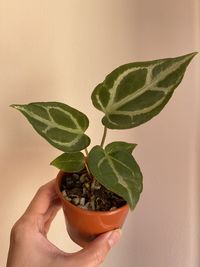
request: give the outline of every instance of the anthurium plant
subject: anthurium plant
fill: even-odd
[[[51,164],[67,173],[75,173],[80,171],[86,169],[89,175],[108,190],[122,197],[129,205],[132,210],[137,203],[143,188],[142,181],[142,174],[138,165],[132,154],[136,144],[119,141],[115,141],[109,144],[104,147],[107,129],[128,129],[136,127],[148,121],[161,112],[171,97],[175,89],[180,83],[188,65],[196,53],[191,53],[186,55],[174,58],[169,58],[143,62],[138,62],[126,64],[119,67],[106,76],[105,80],[96,86],[91,96],[94,107],[103,112],[104,114],[102,121],[104,128],[101,144],[94,146],[89,152],[87,148],[90,144],[90,139],[85,133],[89,125],[89,121],[86,115],[79,111],[65,104],[57,102],[37,102],[23,105],[15,104],[11,106],[20,111],[28,120],[36,131],[52,145],[63,152],[61,155],[51,162]]]

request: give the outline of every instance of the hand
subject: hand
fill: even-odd
[[[16,222],[11,231],[10,246],[7,263],[7,267],[69,267],[96,267],[102,262],[110,249],[120,238],[120,230],[116,230],[100,235],[85,248],[76,253],[68,253],[64,252],[55,246],[47,239],[47,235],[50,225],[61,205],[59,200],[55,192],[54,187],[55,180],[52,181],[41,187],[36,194],[23,216]]]

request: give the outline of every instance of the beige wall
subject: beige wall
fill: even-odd
[[[1,222],[0,231],[0,267],[5,265],[9,239],[9,231],[12,225],[22,213],[39,186],[55,177],[57,171],[49,166],[49,162],[60,153],[52,148],[36,134],[21,115],[8,107],[11,103],[27,103],[33,101],[62,101],[80,109],[90,117],[91,124],[88,133],[93,138],[93,144],[99,141],[102,128],[98,123],[102,115],[93,109],[89,97],[95,85],[103,79],[105,75],[118,65],[135,60],[144,60],[179,55],[199,49],[199,0],[170,0],[166,1],[154,0],[150,1],[138,0],[103,0],[99,1],[89,0],[60,1],[30,0],[0,0],[0,120],[1,124],[0,137],[0,160],[1,164],[0,197]],[[198,178],[200,172],[198,165],[200,147],[198,137],[200,124],[198,115],[200,102],[199,81],[199,56],[191,63],[183,82],[167,107],[160,116],[137,129],[121,132],[109,132],[108,141],[114,138],[138,143],[136,157],[141,166],[144,176],[144,192],[136,210],[129,215],[124,228],[121,242],[112,251],[103,266],[116,267],[199,267],[198,253],[199,245],[198,213],[199,207],[197,198]],[[59,247],[67,251],[76,251],[79,247],[71,242],[66,234],[62,213],[60,211],[52,227],[49,238]]]

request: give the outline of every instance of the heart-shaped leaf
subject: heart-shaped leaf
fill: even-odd
[[[117,152],[121,150],[124,150],[130,153],[132,153],[134,149],[137,145],[137,144],[130,143],[119,141],[115,141],[117,142],[113,142],[107,145],[105,149],[107,153],[110,153],[108,154],[115,152]]]
[[[138,165],[133,157],[130,152],[125,151],[127,150],[122,149],[119,151],[111,151],[103,148],[99,146],[95,146],[90,152],[88,158],[88,162],[89,168],[93,176],[103,185],[108,189],[124,198],[128,202],[131,209],[133,209],[137,203],[139,199],[142,188],[142,174]]]
[[[51,166],[52,165],[65,172],[77,172],[81,171],[84,167],[84,157],[83,153],[79,152],[76,152],[72,153],[65,153],[61,154],[61,155],[51,162]]]
[[[89,123],[88,118],[84,114],[73,108],[69,106],[62,103],[56,102],[37,102],[24,105],[11,105],[15,108],[21,112],[28,120],[36,131],[50,143],[55,147],[65,152],[72,152],[79,151],[85,148],[89,145],[90,141],[89,137],[86,135],[84,133],[87,128]]]
[[[179,85],[184,75],[186,68],[192,59],[197,53],[192,53],[180,57],[163,59],[145,62],[140,62],[132,63],[120,66],[108,75],[103,82],[98,85],[94,90],[92,96],[93,105],[98,109],[104,112],[105,116],[103,117],[102,122],[107,128],[114,129],[126,129],[135,127],[148,121],[160,112],[169,100],[173,93],[175,88]]]

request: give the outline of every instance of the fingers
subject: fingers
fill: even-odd
[[[121,234],[121,230],[117,229],[106,233],[101,235],[88,245],[87,247],[80,251],[76,253],[77,266],[84,266],[80,264],[82,263],[86,267],[95,267],[100,265],[104,260],[107,254],[112,247],[119,241]]]
[[[46,236],[49,230],[49,228],[58,211],[61,207],[61,203],[59,199],[55,199],[55,201],[54,199],[51,207],[50,207],[44,216],[44,223],[43,232],[45,233],[42,233]]]
[[[49,208],[52,204],[52,202],[57,196],[55,190],[55,179],[53,179],[53,180],[42,186],[40,188],[37,192],[30,204],[25,213],[27,213],[33,215],[40,214],[38,215],[43,215],[47,212]]]

